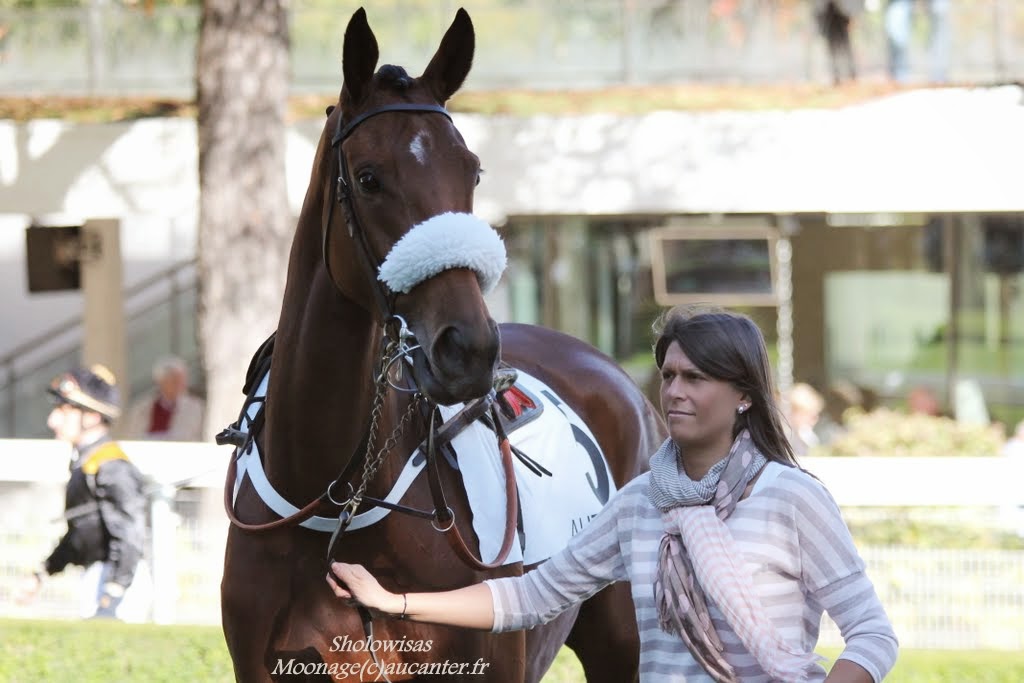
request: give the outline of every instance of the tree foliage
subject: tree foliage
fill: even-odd
[[[847,432],[833,442],[815,449],[812,455],[833,456],[891,456],[895,457],[932,456],[998,456],[1002,443],[1001,435],[989,426],[961,423],[949,418],[917,414],[909,415],[885,409],[878,409],[867,413],[852,408],[844,416]]]

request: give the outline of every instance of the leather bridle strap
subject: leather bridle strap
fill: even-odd
[[[340,117],[335,135],[332,139],[332,147],[342,142],[361,124],[370,118],[383,113],[392,112],[406,112],[439,113],[451,120],[450,114],[443,106],[435,105],[408,103],[396,103],[382,106],[359,115],[345,126]]]
[[[344,142],[359,125],[377,115],[390,112],[438,113],[451,120],[449,112],[440,105],[397,103],[366,111],[345,125],[342,115],[338,115],[335,133],[330,144],[337,151],[338,178],[332,188],[333,197],[329,198],[328,216],[322,226],[322,250],[324,265],[329,277],[333,280],[330,268],[328,247],[335,200],[342,206],[350,235],[354,240],[359,260],[370,281],[372,291],[379,310],[385,321],[391,316],[394,305],[394,294],[378,278],[380,263],[370,248],[365,230],[359,220],[352,197],[350,176],[346,159],[342,148]]]
[[[238,456],[232,457],[227,471],[225,487],[224,506],[229,521],[240,529],[251,532],[269,531],[288,526],[301,524],[313,516],[322,506],[339,507],[339,503],[332,499],[331,492],[335,485],[346,483],[355,473],[365,459],[369,434],[367,430],[342,472],[322,494],[294,513],[271,522],[260,524],[243,523],[235,514],[232,493],[237,477]],[[265,405],[259,409],[255,418],[251,418],[249,432],[240,432],[237,428],[229,427],[217,437],[218,444],[229,443],[232,435],[245,435],[249,439],[255,440],[258,429],[256,424],[262,421],[265,411]],[[235,424],[240,425],[258,389],[260,382],[254,381],[241,415]],[[235,443],[238,455],[245,446],[245,442]]]
[[[429,486],[435,510],[435,519],[431,522],[435,529],[443,533],[453,551],[471,568],[482,571],[496,569],[504,564],[515,540],[519,514],[518,505],[518,494],[510,444],[507,436],[502,433],[498,433],[506,491],[506,509],[505,532],[501,547],[496,558],[488,564],[476,557],[468,547],[455,522],[454,515],[445,498],[438,469],[438,452],[440,448],[435,433],[434,421],[436,417],[436,410],[431,416],[426,451],[426,467]]]
[[[326,494],[322,495],[291,515],[264,524],[250,524],[242,522],[235,514],[232,498],[232,492],[236,478],[237,466],[237,458],[232,457],[227,470],[224,500],[225,511],[231,523],[244,531],[255,532],[270,531],[276,529],[300,524],[314,515],[321,504],[325,502]]]

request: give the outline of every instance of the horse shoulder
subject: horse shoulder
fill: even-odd
[[[647,469],[648,458],[665,437],[667,432],[661,419],[638,385],[613,359],[587,343],[565,334],[543,327],[519,324],[505,324],[500,327],[502,342],[502,360],[516,368],[535,377],[547,385],[581,417],[595,435],[613,472],[617,484],[621,485]]]

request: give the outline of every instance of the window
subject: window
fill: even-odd
[[[652,272],[656,299],[659,304],[667,306],[686,303],[701,302],[726,306],[776,306],[775,276],[775,248],[776,232],[766,225],[732,228],[726,225],[721,227],[705,226],[659,228],[651,232]]]

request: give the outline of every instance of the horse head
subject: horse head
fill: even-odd
[[[482,297],[498,281],[506,261],[504,246],[492,227],[472,215],[474,190],[481,172],[479,159],[467,147],[443,105],[458,90],[470,70],[474,49],[474,30],[468,14],[461,8],[421,77],[411,78],[401,66],[385,65],[376,70],[379,47],[362,8],[353,15],[346,29],[343,52],[344,83],[337,106],[329,115],[324,137],[331,139],[331,172],[326,174],[323,240],[324,264],[335,285],[346,296],[364,306],[383,325],[400,316],[417,340],[412,371],[420,391],[438,403],[449,404],[482,396],[490,389],[499,351],[499,336]]]

